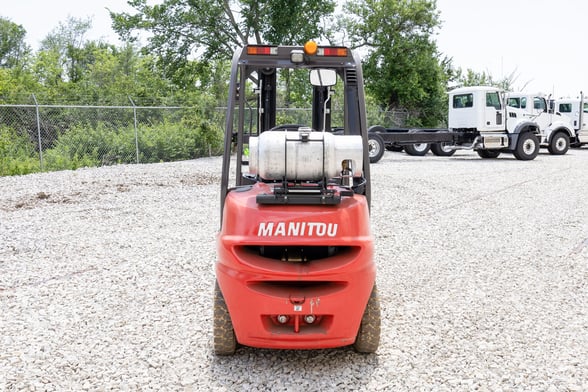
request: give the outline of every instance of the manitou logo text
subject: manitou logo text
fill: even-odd
[[[338,229],[338,224],[334,223],[312,222],[261,222],[258,229],[258,237],[281,236],[285,237],[300,236],[334,237],[335,237]]]

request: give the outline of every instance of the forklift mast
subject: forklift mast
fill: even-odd
[[[258,110],[260,114],[258,118],[258,129],[260,133],[274,127],[276,120],[276,108],[277,86],[277,73],[275,68],[268,68],[266,69],[262,69],[259,75],[260,98]]]
[[[250,184],[251,180],[242,175],[242,167],[247,163],[243,156],[251,136],[256,136],[275,127],[288,124],[276,124],[276,119],[278,80],[278,69],[334,70],[343,83],[343,129],[337,133],[345,135],[360,135],[363,143],[363,176],[365,184],[360,192],[367,198],[369,206],[371,197],[365,102],[361,63],[358,55],[343,47],[318,46],[310,40],[303,46],[283,46],[249,45],[235,52],[232,62],[225,129],[225,139],[221,187],[221,217],[226,194],[234,188]],[[313,86],[312,101],[312,124],[300,124],[321,132],[331,132],[330,86]],[[258,96],[257,101],[254,107],[247,99],[247,84],[249,80]],[[231,169],[231,158],[233,151],[236,155],[234,172],[235,182],[233,186],[229,184]],[[252,129],[251,124],[256,124],[256,129]]]

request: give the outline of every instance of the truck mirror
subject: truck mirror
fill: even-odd
[[[313,86],[326,87],[333,86],[336,84],[337,76],[335,70],[327,69],[314,69],[310,71],[310,82]]]

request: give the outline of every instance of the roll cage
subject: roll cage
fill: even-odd
[[[348,135],[360,135],[363,142],[363,176],[365,183],[360,192],[366,197],[369,205],[371,197],[369,159],[367,145],[367,131],[364,90],[361,63],[358,55],[343,47],[315,47],[317,53],[309,54],[306,46],[271,46],[249,45],[236,50],[232,59],[225,129],[221,184],[221,219],[226,195],[234,188],[229,186],[233,147],[236,154],[235,165],[235,187],[251,184],[251,180],[242,175],[242,166],[247,163],[243,156],[249,136],[256,136],[277,126],[288,127],[288,124],[276,124],[277,69],[326,69],[334,70],[343,84],[343,129],[338,129],[337,133]],[[312,98],[312,129],[331,131],[331,121],[329,95],[329,87],[314,86]],[[248,80],[254,84],[259,96],[253,108],[248,101],[246,88]],[[255,115],[255,120],[251,115],[252,111]]]

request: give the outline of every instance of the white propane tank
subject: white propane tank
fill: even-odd
[[[351,160],[353,176],[361,176],[363,169],[363,143],[360,135],[336,135],[326,132],[313,132],[309,130],[300,130],[296,131],[271,131],[263,132],[259,137],[249,137],[249,174],[258,175],[265,180],[281,180],[285,175],[288,180],[317,181],[324,177],[331,178],[340,176],[343,160]]]

